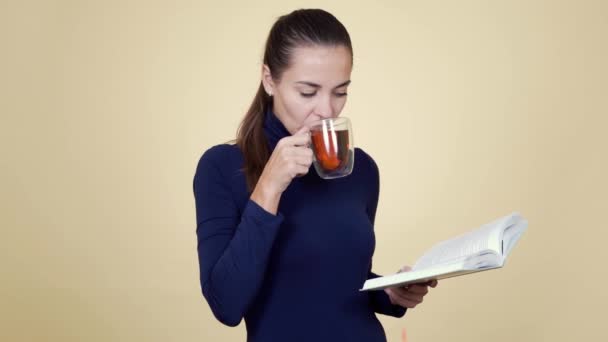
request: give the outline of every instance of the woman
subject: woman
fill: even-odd
[[[199,162],[194,180],[197,221],[198,251],[202,292],[216,318],[226,325],[237,326],[244,317],[249,341],[386,341],[385,333],[375,313],[399,317],[422,301],[428,286],[435,286],[436,282],[383,291],[358,292],[366,279],[377,277],[370,269],[375,243],[373,227],[379,192],[378,168],[370,156],[360,149],[355,150],[355,166],[350,176],[332,180],[323,180],[311,169],[312,153],[308,146],[308,124],[318,120],[338,116],[345,104],[352,66],[352,45],[346,29],[333,15],[321,10],[299,10],[279,18],[270,31],[265,50],[260,87],[239,129],[235,145],[218,145],[205,152]]]

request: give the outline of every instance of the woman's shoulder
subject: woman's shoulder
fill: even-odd
[[[229,169],[241,167],[243,158],[240,148],[235,144],[224,143],[216,145],[209,148],[203,152],[199,160],[197,170],[198,171],[206,169],[213,168],[217,170],[221,173],[223,173]]]
[[[378,172],[378,167],[375,161],[372,157],[371,155],[361,148],[357,147],[355,149],[355,163],[359,163],[363,165],[367,170],[376,173]]]
[[[212,146],[203,152],[201,159],[212,161],[220,160],[224,159],[228,157],[233,157],[238,156],[242,153],[236,144],[223,143],[225,144],[220,144]]]
[[[213,146],[204,151],[198,162],[193,180],[193,189],[196,196],[204,195],[217,196],[228,196],[238,201],[239,206],[242,209],[247,200],[248,196],[245,176],[243,172],[243,156],[238,145],[226,143]]]

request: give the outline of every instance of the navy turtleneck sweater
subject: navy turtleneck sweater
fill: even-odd
[[[250,199],[243,171],[243,156],[238,146],[225,144],[215,146],[206,151],[199,161],[193,183],[196,208],[198,251],[202,292],[216,318],[226,325],[235,326],[245,319],[248,341],[386,341],[385,333],[375,313],[399,317],[405,314],[405,308],[391,304],[385,291],[358,292],[366,279],[377,277],[371,270],[375,241],[373,227],[379,192],[379,179],[378,168],[370,156],[360,149],[355,149],[355,162],[352,174],[341,179],[321,180],[312,166],[307,175],[294,179],[281,197],[277,215],[270,214]],[[271,110],[265,116],[264,129],[271,152],[280,139],[290,134]]]

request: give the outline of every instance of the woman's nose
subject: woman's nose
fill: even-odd
[[[318,116],[324,119],[330,118],[334,117],[334,112],[330,102],[328,98],[327,100],[322,100],[317,106],[315,111]]]

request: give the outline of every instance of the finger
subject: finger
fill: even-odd
[[[431,280],[429,286],[433,288],[434,288],[438,285],[438,281],[436,280]]]
[[[428,292],[428,288],[426,284],[423,285],[419,284],[415,284],[409,286],[406,291],[413,293],[422,295],[426,295]]]
[[[413,292],[411,288],[393,288],[395,295],[396,295],[412,300],[421,300],[427,293],[422,290],[416,289],[415,288]]]
[[[298,176],[302,176],[308,173],[310,167],[305,166],[297,164],[298,163],[292,163],[288,165],[288,173],[291,178],[297,177]]]
[[[412,270],[412,268],[410,266],[406,265],[404,266],[400,269],[398,273],[403,272],[408,272]]]
[[[295,156],[295,161],[299,166],[310,167],[313,161],[312,156],[297,156],[296,158]]]
[[[301,176],[299,177],[306,175],[309,171],[310,167],[308,166],[303,166],[299,165],[297,168],[297,171],[296,176]]]
[[[394,292],[389,291],[388,293],[392,303],[400,306],[408,308],[413,308],[415,307],[420,303],[418,302],[401,297],[397,296]]]
[[[310,128],[306,125],[304,125],[298,129],[294,135],[303,134],[305,134],[309,132],[310,130]]]
[[[310,140],[310,135],[306,132],[304,133],[299,133],[295,134],[292,136],[281,139],[286,142],[288,146],[306,146],[309,144]]]
[[[311,149],[306,147],[300,146],[285,146],[281,149],[280,154],[284,161],[295,160],[299,158],[313,158],[313,153]]]
[[[391,293],[392,294],[394,298],[403,300],[404,301],[408,301],[413,302],[417,304],[421,303],[423,299],[422,300],[423,295],[411,292],[402,288],[391,288],[390,294]]]
[[[294,147],[293,147],[291,153],[292,151],[293,155],[304,157],[308,157],[312,158],[313,156],[313,152],[311,148],[300,146],[296,146]]]
[[[311,149],[305,147],[291,146],[292,147],[285,148],[283,152],[285,157],[285,161],[293,160],[296,164],[300,165],[311,166],[313,159],[313,153]]]
[[[307,146],[310,141],[310,129],[308,126],[304,125],[292,136],[294,137],[298,137],[298,141],[297,141],[296,145],[301,146]]]
[[[419,302],[421,297],[421,296],[407,292],[407,289],[405,289],[401,287],[391,287],[386,289],[386,293],[395,301],[400,300],[404,300],[414,302]]]

